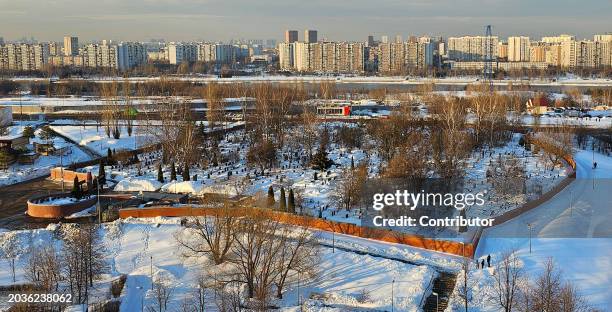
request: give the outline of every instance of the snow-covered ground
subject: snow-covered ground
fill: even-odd
[[[335,235],[334,240],[338,248],[321,247],[321,260],[316,277],[310,280],[302,280],[298,289],[305,311],[341,311],[362,309],[391,310],[391,287],[393,287],[395,310],[400,311],[416,311],[424,291],[437,273],[433,267],[457,270],[458,262],[456,257],[396,244],[389,244],[341,235]],[[204,270],[222,270],[222,267],[214,267],[204,258],[183,258],[173,235],[184,230],[178,218],[156,218],[152,219],[135,219],[119,220],[102,226],[101,235],[107,251],[105,252],[110,271],[95,286],[93,302],[107,298],[109,281],[121,274],[128,274],[127,282],[121,297],[121,311],[140,311],[142,302],[146,307],[155,304],[151,288],[151,262],[153,279],[162,278],[173,290],[168,310],[178,309],[184,298],[189,297],[196,287],[198,278]],[[28,250],[51,244],[60,249],[61,243],[54,234],[58,225],[50,225],[46,229],[0,232],[0,250],[9,245],[19,254],[17,264],[17,283],[25,281],[23,266],[27,260]],[[282,300],[278,303],[283,311],[299,311],[297,278],[293,277]],[[0,285],[12,284],[12,277],[6,265],[0,266]],[[322,243],[331,243],[330,234],[320,233]],[[371,255],[351,252],[346,249],[372,253]],[[210,311],[217,311],[209,297]],[[382,258],[378,255],[404,260],[400,261]],[[365,293],[369,299],[363,301]],[[415,264],[405,263],[413,260]],[[310,299],[312,295],[319,299]]]
[[[43,176],[48,175],[51,168],[56,167],[62,164],[65,166],[78,162],[89,160],[91,158],[79,148],[59,137],[55,137],[52,141],[56,148],[68,147],[66,154],[60,157],[52,155],[46,156],[41,155],[35,160],[33,164],[20,164],[16,162],[6,170],[0,170],[0,186],[13,184]],[[19,123],[14,126],[9,127],[10,133],[15,135],[23,133],[24,124]],[[31,151],[34,149],[33,142],[43,143],[47,143],[38,137],[41,131],[37,129],[35,138],[31,139],[27,147]]]
[[[51,128],[58,133],[76,142],[80,145],[85,146],[91,150],[95,151],[99,155],[106,155],[108,149],[119,151],[122,150],[133,150],[151,144],[151,136],[145,131],[141,131],[140,127],[134,127],[134,131],[130,137],[126,126],[121,126],[121,134],[119,139],[115,139],[106,135],[104,126],[86,125],[87,126],[73,125],[68,125],[60,126],[52,125]]]
[[[580,292],[594,306],[604,311],[612,311],[612,228],[609,224],[612,217],[612,157],[583,150],[579,150],[574,157],[577,163],[577,179],[557,195],[539,207],[512,220],[485,231],[477,250],[477,256],[482,257],[491,254],[494,260],[504,251],[516,250],[526,269],[532,276],[541,272],[544,263],[550,256],[562,271],[565,278],[574,282]],[[496,311],[492,306],[481,305],[482,311]],[[532,225],[531,254],[529,250],[530,240],[528,223]],[[592,169],[593,156],[598,164],[597,169]]]

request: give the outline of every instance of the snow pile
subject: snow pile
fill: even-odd
[[[113,191],[120,192],[137,192],[142,191],[153,192],[158,190],[162,187],[162,183],[158,181],[152,179],[136,178],[128,178],[118,182]]]
[[[204,188],[201,182],[197,181],[185,181],[181,182],[173,181],[169,183],[162,186],[161,189],[162,192],[173,193],[191,194],[196,195],[201,193]]]

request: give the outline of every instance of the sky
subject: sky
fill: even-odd
[[[424,35],[447,36],[485,34],[485,25],[492,24],[494,34],[503,38],[509,35],[526,35],[534,38],[564,33],[574,34],[579,38],[591,38],[594,33],[612,32],[612,0],[0,0],[0,36],[8,40],[33,37],[42,41],[61,41],[63,36],[68,34],[78,36],[81,42],[106,39],[117,40],[148,40],[152,38],[161,38],[169,41],[249,39],[283,39],[284,29],[298,29],[302,41],[304,29],[318,29],[320,39],[365,41],[369,34],[376,37],[402,35],[405,39],[410,35]]]

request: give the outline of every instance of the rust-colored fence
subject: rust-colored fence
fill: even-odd
[[[253,213],[254,209],[261,213],[266,217],[274,219],[286,224],[292,224],[298,226],[304,226],[309,228],[332,232],[385,242],[402,244],[430,250],[459,255],[472,256],[475,248],[471,243],[463,244],[453,241],[441,240],[426,238],[416,235],[406,234],[389,230],[364,227],[353,224],[338,222],[305,216],[302,216],[265,209],[253,208],[236,208],[225,210],[233,215],[240,216],[247,216]],[[169,217],[196,216],[207,216],[219,214],[219,210],[214,208],[174,207],[152,207],[148,208],[133,208],[123,209],[119,211],[119,217],[124,218],[133,217],[137,218],[162,216]]]

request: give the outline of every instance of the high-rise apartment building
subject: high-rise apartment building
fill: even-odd
[[[367,46],[369,47],[373,47],[375,45],[374,36],[370,35],[367,38]]]
[[[448,38],[448,58],[455,61],[481,61],[485,60],[485,57],[489,48],[491,49],[492,58],[495,60],[497,57],[497,48],[499,40],[497,36],[492,36],[490,39],[485,36],[464,36],[462,37],[452,37]]]
[[[294,44],[292,43],[283,42],[278,44],[279,60],[279,66],[281,70],[289,70],[287,71],[293,70],[294,66]]]
[[[118,59],[117,46],[108,44],[107,42],[100,44],[92,44],[86,45],[83,49],[83,66],[87,67],[98,68],[118,68]]]
[[[549,47],[545,44],[537,42],[532,42],[529,48],[529,61],[532,62],[536,62],[540,63],[546,61],[546,52],[548,48]]]
[[[514,36],[508,38],[508,61],[513,62],[524,62],[529,61],[530,53],[530,42],[529,37],[523,36]]]
[[[600,34],[594,35],[594,41],[597,42],[608,42],[612,41],[612,33],[609,33],[605,34]]]
[[[561,44],[561,57],[560,66],[572,68],[579,67],[593,68],[603,66],[610,66],[612,63],[612,59],[611,48],[612,42],[594,41],[566,41]]]
[[[69,56],[75,56],[79,54],[79,50],[78,37],[66,36],[64,38],[64,55]]]
[[[197,61],[204,62],[215,62],[217,58],[216,55],[216,44],[214,43],[200,43],[199,45],[198,43],[197,57]]]
[[[5,69],[23,71],[43,70],[44,65],[48,63],[49,53],[49,48],[48,44],[41,43],[33,44],[28,44],[24,43],[20,44],[14,43],[10,43],[0,47],[0,69]]]
[[[172,42],[167,45],[168,51],[168,57],[170,64],[180,64],[184,62],[193,62],[197,60],[198,46],[192,43],[176,43]]]
[[[378,70],[385,73],[401,73],[408,69],[424,69],[433,64],[434,44],[432,43],[406,42],[401,43],[393,43],[381,44],[379,45]]]
[[[143,44],[135,42],[121,42],[117,47],[117,65],[120,70],[124,70],[139,66],[146,64],[147,60],[147,52],[145,47]]]
[[[309,43],[316,43],[318,40],[317,35],[318,37],[317,31],[315,30],[305,30],[304,35],[304,42]]]
[[[562,34],[558,36],[552,36],[544,37],[543,36],[541,41],[544,43],[553,44],[559,44],[563,42],[569,41],[573,41],[575,40],[575,36],[566,34]]]
[[[499,42],[497,48],[497,54],[499,59],[507,60],[508,58],[508,44],[503,42]]]
[[[285,43],[292,43],[298,41],[298,31],[296,30],[286,30],[285,33]]]
[[[403,41],[403,39],[401,35],[396,35],[395,39],[395,43],[402,43]]]
[[[557,67],[561,66],[561,44],[551,44],[546,47],[545,57],[545,61],[548,65]]]
[[[389,39],[387,35],[383,35],[382,37],[381,35],[381,43],[385,44],[388,43],[389,43]]]

